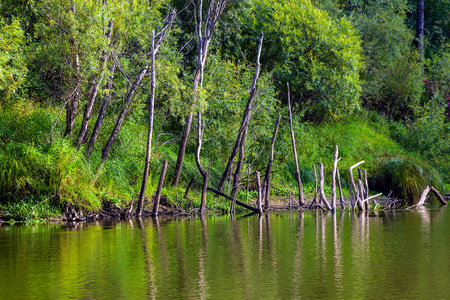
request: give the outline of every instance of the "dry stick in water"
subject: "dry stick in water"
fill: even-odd
[[[315,164],[313,164],[314,176],[315,181],[314,194],[314,198],[312,202],[311,201],[310,209],[311,209],[314,203],[318,203],[317,199],[318,189],[317,170],[316,172],[316,169]]]
[[[363,200],[367,198],[366,194],[367,195],[363,180],[362,171],[362,170],[359,166],[358,168],[358,172],[359,180],[361,180],[361,185],[360,187],[358,183],[358,187],[360,191],[360,197],[361,201],[365,207],[366,210],[369,210],[369,203]]]
[[[366,161],[363,160],[350,167],[348,170],[349,170],[349,176],[351,187],[353,188],[354,200],[353,202],[352,200],[352,208],[355,209],[355,201],[359,209],[363,211],[364,209],[363,205],[359,196],[356,185],[354,180],[353,173],[353,169]]]
[[[167,160],[164,160],[159,181],[158,186],[156,193],[155,198],[153,209],[153,215],[157,216],[159,207],[160,201],[161,191],[163,187],[165,176],[167,168]]]
[[[365,197],[366,201],[369,197],[369,189],[368,184],[367,171],[368,170],[364,169],[364,185]],[[366,203],[366,209],[368,210],[370,208],[370,204],[368,200]]]
[[[336,178],[337,168],[337,164],[340,159],[339,157],[338,159],[338,145],[336,145],[335,148],[334,161],[332,175],[332,194],[331,207],[333,211],[336,209]]]
[[[290,94],[289,83],[287,83],[288,97],[289,118],[290,124],[290,131],[293,150],[294,159],[296,171],[296,177],[299,190],[299,201],[300,205],[304,205],[303,188],[301,179],[299,169],[297,154],[295,142],[295,138],[293,128],[292,115],[292,111],[290,102]]]
[[[340,204],[342,209],[346,208],[345,207],[345,205],[343,195],[341,181],[339,171],[339,169],[337,169],[337,177],[339,190],[340,198]]]
[[[324,190],[324,176],[323,163],[319,162],[318,161],[319,169],[320,187],[320,198],[323,203],[324,203],[327,210],[332,210],[332,208],[326,198]]]
[[[360,179],[358,179],[358,185],[359,193],[359,197],[364,208],[367,210],[367,205],[366,205],[364,194],[365,196],[362,180]]]
[[[258,170],[256,173],[256,180],[258,193],[257,204],[257,208],[260,214],[261,212],[262,214],[262,203],[261,199],[262,199],[261,191],[260,174]]]

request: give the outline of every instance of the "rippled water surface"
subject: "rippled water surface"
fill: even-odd
[[[276,213],[246,217],[217,217],[190,219],[148,219],[117,222],[68,225],[64,224],[0,226],[0,299],[122,299],[173,298],[254,299],[369,298],[450,299],[450,212],[448,207],[409,211],[357,213],[350,212],[322,213],[313,211]]]

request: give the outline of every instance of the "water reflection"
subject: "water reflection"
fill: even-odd
[[[444,208],[389,212],[352,212],[348,211],[326,212],[316,211],[258,214],[245,217],[211,217],[170,219],[159,217],[116,222],[83,223],[45,226],[1,226],[0,231],[0,267],[3,271],[0,276],[0,285],[3,295],[15,295],[19,298],[91,298],[100,299],[123,298],[225,298],[229,299],[282,298],[382,298],[388,295],[393,297],[422,298],[433,293],[438,298],[446,298],[445,290],[450,276],[449,238],[450,213]],[[392,284],[392,279],[403,280],[409,283],[407,291],[400,285]]]

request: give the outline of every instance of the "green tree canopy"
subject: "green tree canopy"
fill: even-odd
[[[285,100],[286,82],[290,83],[294,101],[310,120],[319,121],[325,119],[336,119],[359,109],[359,101],[361,89],[360,71],[363,67],[361,52],[360,40],[351,23],[345,18],[333,18],[325,11],[314,6],[310,0],[280,1],[257,0],[253,2],[253,6],[249,15],[247,28],[253,28],[252,36],[257,36],[256,32],[263,30],[266,38],[264,43],[262,63],[273,72],[280,95]],[[242,10],[248,13],[248,9]]]

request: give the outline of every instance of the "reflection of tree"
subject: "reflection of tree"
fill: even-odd
[[[201,219],[202,233],[202,245],[204,246],[200,246],[198,253],[198,257],[199,261],[198,263],[199,267],[198,277],[199,275],[199,281],[198,283],[200,295],[200,299],[204,299],[208,298],[206,291],[207,284],[205,270],[206,259],[208,244],[208,240],[207,225],[205,217],[202,213],[199,219]]]
[[[142,246],[144,259],[145,259],[146,270],[148,277],[148,296],[153,299],[156,298],[156,294],[155,273],[153,260],[150,250],[149,252],[147,237],[145,229],[143,225],[140,217],[136,219],[136,221],[141,233]],[[156,221],[156,225],[158,232],[159,230],[159,225],[157,222],[157,218]]]
[[[302,276],[301,272],[302,268],[301,262],[303,261],[303,251],[302,247],[301,242],[304,238],[304,213],[302,210],[299,214],[299,223],[296,241],[296,249],[293,264],[293,275],[294,294],[294,298],[300,297],[301,293],[300,283],[301,283],[300,279]]]

